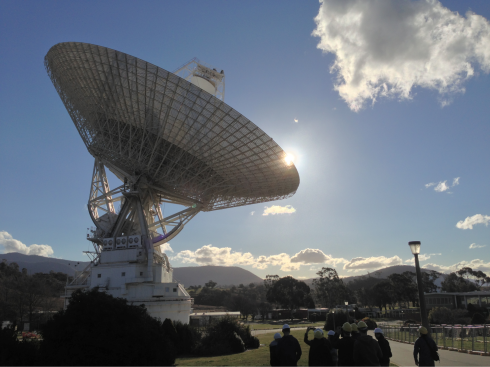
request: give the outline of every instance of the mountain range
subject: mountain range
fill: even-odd
[[[198,266],[194,267],[182,267],[174,268],[174,279],[187,286],[196,285],[204,286],[205,283],[211,280],[222,286],[227,285],[237,285],[242,284],[247,285],[251,283],[262,283],[263,279],[249,271],[239,267],[233,266],[229,267],[221,266]],[[4,259],[9,263],[14,262],[18,264],[20,269],[26,268],[29,274],[39,273],[49,273],[50,271],[66,273],[71,276],[75,275],[75,271],[82,271],[85,267],[89,265],[89,262],[75,261],[31,255],[27,255],[19,253],[9,253],[7,254],[0,254],[0,261]]]
[[[216,282],[218,286],[237,285],[242,284],[247,285],[251,283],[262,283],[263,279],[249,271],[239,267],[233,266],[228,267],[222,266],[196,266],[192,267],[178,267],[174,268],[174,279],[187,287],[194,285],[203,285],[210,280]],[[29,274],[40,272],[47,273],[51,271],[58,272],[62,272],[72,276],[78,271],[83,270],[90,262],[75,261],[31,255],[26,255],[18,253],[9,253],[7,254],[0,254],[0,260],[5,259],[8,263],[15,262],[18,264],[20,269],[26,268]],[[405,271],[410,271],[415,272],[415,267],[407,265],[398,265],[380,269],[371,273],[362,275],[346,277],[342,278],[345,284],[358,279],[369,276],[374,278],[385,279],[390,275],[394,273],[402,273]],[[435,283],[439,288],[446,275],[441,273]],[[304,280],[308,285],[312,286],[313,278]],[[424,272],[430,270],[420,269]]]

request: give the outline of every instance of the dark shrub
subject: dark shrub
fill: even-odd
[[[376,324],[375,320],[368,318],[370,317],[366,317],[361,320],[363,321],[367,324],[368,330],[375,330],[373,329],[377,328],[377,322]]]
[[[8,327],[0,330],[0,365],[36,365],[40,364],[38,359],[39,343],[37,340],[27,341],[18,341],[16,333],[13,327]]]
[[[358,307],[355,307],[354,311],[354,315],[355,319],[359,319],[357,320],[364,318],[366,315],[360,311],[359,311]]]
[[[128,305],[126,300],[113,297],[94,288],[90,291],[76,291],[72,295],[67,309],[59,312],[40,329],[43,339],[40,350],[43,363],[50,365],[172,365],[175,360],[175,348],[169,336],[165,334],[162,323],[149,315],[144,307]]]
[[[429,313],[428,318],[430,323],[437,324],[451,324],[454,322],[455,316],[453,312],[448,308],[444,307],[434,307]]]
[[[468,315],[467,311],[462,309],[453,309],[455,310],[451,310],[454,319],[453,320],[454,324],[469,324],[471,320],[471,319]]]
[[[340,327],[346,322],[353,323],[354,319],[350,318],[345,312],[336,312],[334,313],[330,313],[328,314],[326,324],[325,322],[324,330],[335,330],[335,328],[340,326]],[[335,321],[335,326],[334,323],[334,319]]]
[[[226,317],[211,325],[207,329],[206,334],[202,339],[202,340],[197,352],[202,355],[220,355],[244,352],[246,347],[250,343],[255,342],[250,332],[250,328],[241,326],[235,319]]]
[[[197,329],[192,327],[188,324],[184,324],[177,320],[174,324],[175,329],[177,333],[177,342],[175,343],[177,350],[177,355],[187,355],[195,353],[198,346],[201,340],[201,333],[197,331]]]
[[[484,324],[486,322],[486,318],[483,314],[479,313],[474,313],[472,318],[471,320],[471,324]]]

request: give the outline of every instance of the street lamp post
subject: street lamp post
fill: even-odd
[[[332,311],[333,325],[333,329],[335,332],[335,310]]]
[[[427,328],[430,335],[430,327],[427,316],[425,300],[423,289],[423,286],[421,273],[418,256],[420,252],[421,242],[419,241],[409,241],[409,245],[413,254],[415,258],[415,263],[417,280],[417,284],[419,296],[420,314],[422,325]]]
[[[348,305],[348,301],[346,301],[344,302],[346,307],[346,311],[347,321],[349,321]]]

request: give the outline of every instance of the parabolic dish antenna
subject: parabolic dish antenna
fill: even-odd
[[[99,230],[96,237],[119,236],[124,223],[117,228],[117,217],[136,208],[130,194],[124,195],[120,214],[116,214],[112,204],[114,194],[131,192],[139,193],[145,218],[152,212],[158,217],[156,206],[165,201],[188,206],[191,212],[208,211],[283,199],[293,195],[299,184],[299,176],[296,167],[287,159],[287,155],[271,138],[252,122],[212,94],[212,86],[220,82],[224,75],[193,60],[195,67],[179,69],[188,71],[186,79],[135,57],[115,50],[91,44],[70,42],[54,45],[45,56],[46,69],[88,150],[96,158],[89,210]],[[104,166],[125,183],[119,189],[109,191]],[[96,210],[105,204],[106,218],[101,219]],[[151,232],[144,235],[154,238],[159,236]],[[195,85],[191,81],[204,86],[206,90]]]
[[[282,199],[292,196],[298,188],[299,176],[295,166],[284,151],[262,130],[224,102],[224,74],[194,59],[173,73],[122,52],[92,44],[69,42],[54,45],[45,56],[45,67],[89,152],[95,159],[88,209],[95,226],[86,236],[94,245],[95,252],[87,252],[93,258],[90,266],[78,275],[67,288],[67,293],[82,287],[98,287],[134,301],[153,305],[152,315],[163,318],[173,312],[173,319],[189,320],[190,297],[182,286],[173,284],[171,267],[160,246],[174,238],[197,213]],[[186,206],[184,210],[165,217],[161,207],[164,202]],[[121,185],[111,190],[106,175],[106,167],[122,181]],[[118,200],[120,205],[117,211],[114,205]],[[166,297],[165,301],[154,301]]]

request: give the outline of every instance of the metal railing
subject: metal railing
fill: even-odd
[[[452,349],[490,353],[490,324],[484,324],[482,325],[431,325],[431,337],[441,349]],[[418,330],[421,325],[408,325],[402,326],[384,325],[380,325],[383,329],[384,337],[403,342],[414,343],[419,336]]]

